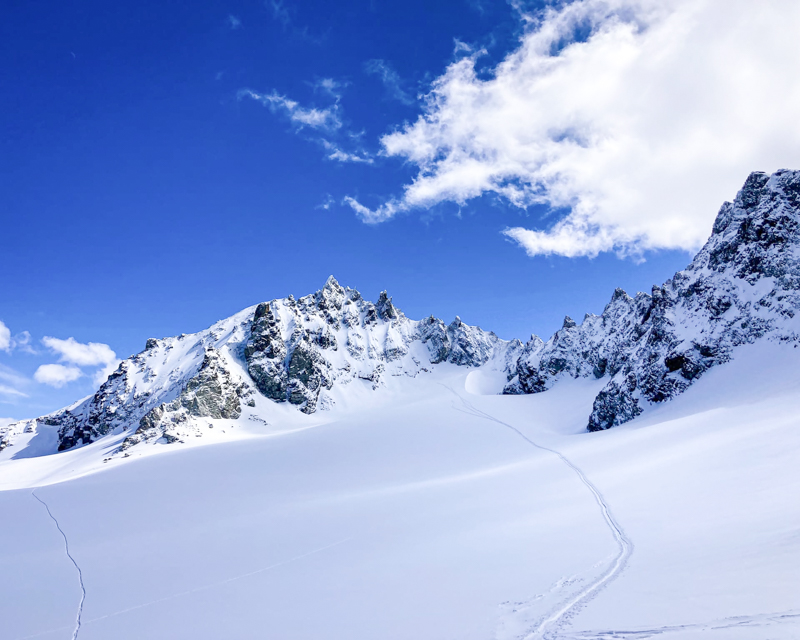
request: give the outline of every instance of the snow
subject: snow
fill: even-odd
[[[544,394],[493,396],[502,380],[494,362],[477,369],[440,363],[430,374],[386,376],[381,389],[357,379],[331,389],[331,409],[308,415],[258,397],[258,406],[235,421],[220,420],[181,447],[151,443],[133,447],[131,456],[102,462],[126,434],[117,434],[57,455],[21,458],[22,440],[2,452],[0,463],[0,615],[3,638],[70,638],[82,592],[58,529],[31,491],[46,503],[64,532],[87,589],[79,639],[361,639],[404,640],[553,638],[786,639],[800,637],[800,517],[800,428],[800,349],[764,340],[737,350],[731,362],[713,368],[677,399],[647,409],[639,418],[608,431],[585,433],[585,420],[605,380],[563,379]],[[569,464],[574,465],[595,488],[632,547],[621,562],[619,541],[593,494]]]

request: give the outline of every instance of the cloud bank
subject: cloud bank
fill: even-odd
[[[750,171],[800,166],[800,84],[800,62],[796,42],[800,27],[800,3],[788,0],[580,0],[555,4],[540,14],[522,14],[527,28],[519,46],[495,68],[488,79],[475,70],[482,52],[473,52],[452,63],[424,97],[422,116],[380,139],[385,155],[405,159],[419,170],[400,197],[372,209],[351,198],[346,201],[366,222],[380,222],[404,211],[449,201],[461,204],[488,193],[521,208],[543,204],[562,214],[548,228],[510,228],[504,233],[532,255],[593,256],[604,250],[627,254],[656,249],[696,249],[707,236],[719,205],[733,196]]]

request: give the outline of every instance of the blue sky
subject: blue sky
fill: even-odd
[[[12,2],[0,7],[0,132],[0,213],[3,227],[1,321],[8,331],[0,336],[0,416],[28,417],[50,411],[93,391],[98,371],[142,348],[147,338],[195,331],[258,301],[320,289],[329,273],[373,299],[385,288],[409,317],[460,317],[506,337],[550,336],[565,316],[601,311],[615,287],[647,291],[684,266],[708,233],[718,204],[731,197],[751,169],[776,169],[794,162],[795,138],[774,133],[790,116],[775,114],[766,129],[714,136],[715,153],[681,130],[683,122],[727,131],[773,104],[757,101],[724,119],[716,102],[689,107],[682,97],[724,75],[712,62],[676,79],[675,72],[708,36],[700,14],[696,36],[671,50],[671,65],[635,69],[625,47],[637,46],[643,60],[670,29],[679,30],[683,4],[675,0],[672,15],[655,15],[646,0],[617,1],[614,11],[589,0],[544,15],[544,4],[493,2],[248,1],[175,3],[120,0],[116,2]],[[783,60],[782,40],[772,33],[773,50],[762,51],[758,21],[743,3],[728,4],[730,34],[749,24],[753,50]],[[72,382],[35,374],[40,366],[55,364],[71,370]],[[787,68],[759,81],[777,87]],[[708,88],[729,98],[735,85]],[[611,76],[599,81],[587,59]],[[687,163],[675,163],[675,149],[686,150]],[[630,97],[654,94],[652,105]]]

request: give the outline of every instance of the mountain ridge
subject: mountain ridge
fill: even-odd
[[[526,343],[502,340],[493,333],[464,324],[458,316],[448,325],[433,316],[420,320],[407,319],[384,290],[375,302],[366,301],[357,290],[341,286],[332,275],[319,291],[296,299],[292,295],[256,304],[195,334],[147,340],[144,350],[123,361],[91,397],[38,419],[17,422],[0,429],[0,451],[21,434],[37,430],[39,423],[58,430],[58,452],[87,444],[112,433],[127,434],[115,454],[146,442],[174,443],[199,432],[201,420],[239,420],[244,414],[257,421],[260,402],[285,403],[308,415],[333,406],[332,389],[355,383],[378,389],[388,376],[418,376],[443,363],[473,367],[489,366],[505,375],[504,394],[542,393],[566,377],[608,379],[596,397],[586,425],[589,431],[603,430],[628,422],[650,407],[680,395],[709,369],[730,360],[737,347],[764,338],[797,345],[800,327],[800,172],[781,170],[773,174],[752,172],[734,200],[721,206],[708,241],[687,267],[650,292],[631,296],[617,288],[601,315],[587,314],[580,324],[568,317],[547,342],[535,335]]]

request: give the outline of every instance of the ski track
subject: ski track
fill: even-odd
[[[260,574],[281,566],[286,565],[348,542],[353,538],[348,538],[323,546],[293,557],[283,560],[262,568],[209,584],[204,585],[146,602],[86,620],[84,624],[89,625],[94,623],[158,604],[228,584],[238,580]],[[19,637],[15,640],[30,640],[48,635],[69,627],[59,627],[23,637]],[[77,637],[77,630],[73,636],[73,640]]]
[[[32,496],[40,503],[44,506],[50,518],[55,524],[64,541],[64,545],[66,554],[78,573],[79,583],[81,591],[81,595],[76,616],[75,626],[72,635],[72,640],[77,640],[80,631],[83,608],[86,597],[86,591],[83,579],[82,572],[80,567],[70,552],[68,539],[65,533],[61,527],[58,521],[52,513],[47,503],[36,495],[35,491],[31,491]]]
[[[587,477],[582,470],[557,450],[538,444],[515,427],[475,407],[450,386],[442,385],[457,397],[462,404],[466,413],[494,422],[509,429],[531,445],[558,457],[561,462],[574,472],[592,494],[594,499],[599,507],[604,519],[618,546],[618,553],[607,569],[597,578],[575,594],[565,602],[559,605],[538,622],[536,626],[522,637],[523,640],[531,640],[556,638],[560,635],[558,629],[583,607],[590,600],[617,577],[624,569],[633,551],[634,546],[614,517],[603,495]]]
[[[642,640],[689,631],[711,632],[729,629],[766,627],[781,624],[791,623],[796,624],[800,623],[800,609],[787,611],[747,616],[734,616],[710,622],[647,628],[635,630],[613,630],[576,632],[567,636],[570,640]]]

